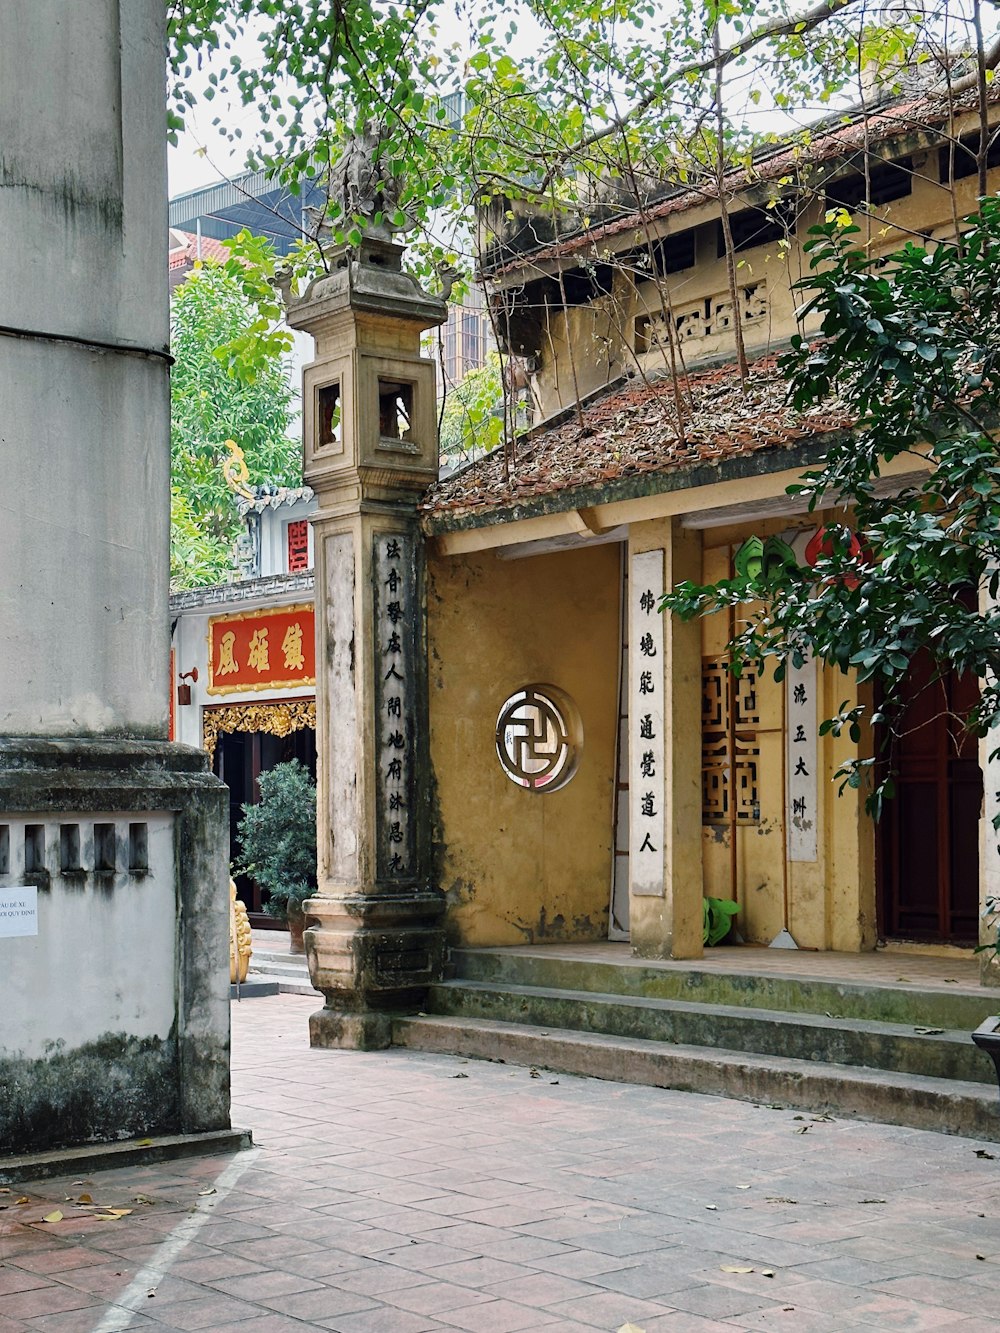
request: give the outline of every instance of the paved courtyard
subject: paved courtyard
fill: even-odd
[[[305,1029],[313,999],[282,996],[234,1005],[234,1123],[252,1128],[257,1147],[246,1153],[14,1186],[0,1201],[0,1333],[39,1329],[94,1333],[131,1329],[299,1333],[310,1327],[350,1333],[423,1333],[427,1331],[586,1333],[632,1325],[649,1333],[724,1330],[952,1329],[962,1333],[1000,1329],[1000,1154],[995,1146],[916,1131],[839,1121],[723,1100],[408,1052],[370,1054],[310,1052]]]

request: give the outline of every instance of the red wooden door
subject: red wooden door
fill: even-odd
[[[937,680],[930,657],[922,655],[914,660],[904,690],[904,707],[887,763],[895,772],[896,796],[886,802],[878,831],[878,865],[880,933],[886,937],[965,944],[975,943],[978,935],[979,824],[982,794],[977,741],[964,730],[959,720],[979,697],[976,679],[949,674]]]

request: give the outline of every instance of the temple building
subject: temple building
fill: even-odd
[[[524,437],[430,488],[419,508],[426,541],[430,731],[438,883],[445,894],[448,939],[466,947],[628,938],[640,957],[698,958],[703,949],[703,895],[734,899],[743,940],[766,945],[786,931],[804,949],[864,952],[883,939],[972,947],[996,861],[976,740],[953,734],[917,663],[911,676],[914,727],[895,756],[899,794],[876,829],[856,791],[837,796],[832,775],[853,752],[849,739],[817,734],[844,698],[872,703],[865,688],[811,660],[781,683],[748,671],[737,681],[726,671],[723,650],[732,628],[723,616],[687,623],[655,612],[661,593],[683,578],[705,583],[727,576],[747,539],[780,539],[802,560],[809,542],[828,520],[851,521],[843,510],[810,513],[787,489],[850,421],[835,401],[800,416],[788,406],[774,359],[796,329],[794,282],[809,271],[802,245],[829,208],[851,211],[875,255],[955,236],[956,219],[976,210],[978,120],[969,101],[959,104],[949,145],[947,104],[922,95],[816,131],[808,148],[777,147],[726,182],[728,221],[737,260],[734,309],[719,200],[713,188],[676,188],[553,235],[550,221],[506,200],[487,219],[483,274],[508,353],[529,369],[539,424]],[[901,456],[883,472],[882,486],[901,486],[919,474],[919,462]],[[956,708],[975,694],[975,683],[951,678],[939,687]],[[745,392],[735,363],[737,322],[751,363]],[[672,365],[688,406],[683,432],[676,425]],[[1000,188],[997,153],[990,148],[989,188]]]

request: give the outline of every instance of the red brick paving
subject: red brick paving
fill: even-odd
[[[886,1126],[840,1121],[715,1099],[402,1051],[365,1054],[309,1051],[305,1022],[316,1001],[285,995],[234,1005],[234,1123],[253,1128],[257,1149],[233,1158],[199,1159],[13,1187],[0,1203],[0,1333],[115,1333],[119,1330],[296,1333],[311,1328],[343,1333],[587,1333],[632,1323],[649,1333],[787,1329],[795,1333],[907,1329],[972,1333],[1000,1327],[1000,1155],[992,1145]],[[94,1206],[73,1206],[84,1191],[101,1206],[132,1209],[116,1221],[98,1220]],[[59,1208],[63,1221],[40,1220]]]

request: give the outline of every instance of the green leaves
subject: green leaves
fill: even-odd
[[[951,670],[980,679],[980,697],[958,724],[979,735],[1000,721],[1000,613],[991,602],[980,605],[981,591],[994,598],[1000,589],[1000,461],[995,435],[1000,423],[1000,319],[993,293],[1000,288],[1000,199],[986,199],[958,245],[905,246],[886,262],[874,260],[854,241],[858,230],[832,217],[813,230],[808,246],[815,268],[800,285],[810,309],[822,320],[822,340],[797,335],[780,363],[794,404],[804,410],[835,396],[857,424],[831,443],[823,461],[789,491],[821,508],[834,496],[851,512],[850,526],[863,540],[861,555],[845,541],[825,543],[812,572],[782,573],[766,589],[766,602],[753,601],[760,590],[734,579],[701,588],[682,583],[664,601],[683,618],[739,606],[742,628],[729,646],[735,662],[770,664],[779,678],[787,661],[806,651],[876,687],[884,736],[892,736],[900,683],[916,658],[929,662],[938,678]],[[849,788],[866,790],[868,806],[876,815],[891,794],[891,778],[875,766],[866,728],[872,708],[845,704],[819,730],[858,748],[837,775]]]
[[[244,451],[252,483],[298,484],[301,477],[300,444],[290,436],[293,396],[283,358],[290,345],[289,331],[275,326],[279,308],[267,278],[274,261],[265,242],[244,237],[240,249],[245,258],[200,265],[174,293],[171,314],[171,344],[175,362],[171,375],[172,587],[179,588],[222,582],[235,567],[233,547],[241,526],[234,498],[223,477],[221,463],[228,453],[224,441],[234,438]],[[248,257],[255,252],[260,262],[253,264]]]

